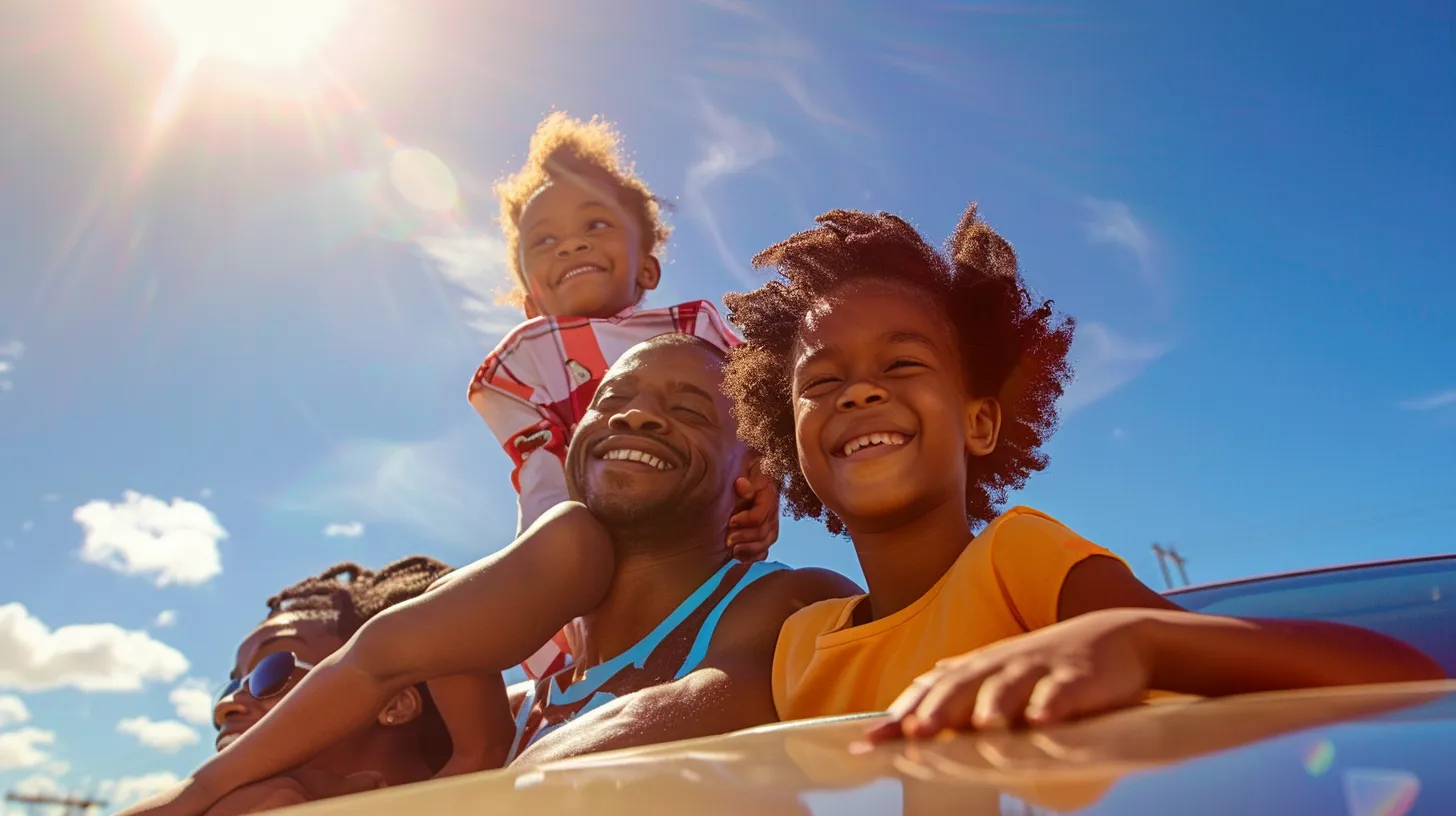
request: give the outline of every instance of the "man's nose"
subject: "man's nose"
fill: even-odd
[[[585,237],[577,235],[564,238],[557,243],[556,248],[556,255],[559,257],[566,257],[590,248],[591,244]]]
[[[889,401],[889,394],[885,389],[875,383],[866,381],[854,382],[842,392],[837,402],[837,406],[841,411],[867,407]]]
[[[667,429],[667,422],[657,413],[643,407],[633,406],[612,416],[609,422],[613,430],[623,430],[637,432],[661,433]]]

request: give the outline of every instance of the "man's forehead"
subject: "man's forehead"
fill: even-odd
[[[689,343],[654,343],[650,341],[629,349],[605,374],[602,385],[614,382],[628,382],[644,386],[655,385],[661,387],[691,387],[716,395],[722,395],[722,361],[708,350]]]

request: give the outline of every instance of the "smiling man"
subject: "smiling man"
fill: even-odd
[[[755,456],[742,445],[722,385],[723,354],[715,345],[689,335],[662,335],[632,348],[608,371],[570,446],[565,469],[575,502],[559,505],[504,550],[456,572],[433,590],[373,617],[342,647],[310,669],[271,711],[179,787],[125,813],[201,814],[228,793],[307,762],[370,723],[402,689],[439,678],[474,675],[488,680],[470,711],[439,705],[454,735],[457,712],[487,735],[506,760],[532,763],[600,750],[708,735],[776,721],[770,674],[781,624],[795,611],[818,601],[858,593],[852,582],[830,571],[736,562],[723,541],[738,500],[733,483],[755,465]],[[554,631],[579,617],[575,665],[541,680],[512,706],[498,674],[518,662]]]
[[[617,566],[609,590],[595,609],[581,617],[576,666],[538,682],[518,709],[512,755],[533,763],[590,752],[713,734],[776,721],[770,679],[777,632],[790,613],[818,600],[856,594],[856,585],[836,573],[819,569],[790,569],[778,563],[741,564],[732,560],[721,543],[736,501],[734,479],[748,472],[757,457],[742,444],[721,386],[724,355],[716,346],[688,334],[661,335],[632,349],[608,372],[573,440],[566,464],[572,492],[611,533]]]

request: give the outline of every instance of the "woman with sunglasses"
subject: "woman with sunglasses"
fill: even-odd
[[[398,603],[417,596],[451,568],[433,559],[417,556],[392,563],[375,573],[346,562],[286,589],[268,600],[269,616],[246,637],[238,649],[235,668],[215,700],[216,749],[223,750],[264,716],[312,667],[341,647],[369,618]],[[249,813],[386,786],[406,784],[431,778],[451,756],[450,738],[425,686],[405,688],[388,702],[367,730],[338,743],[314,760],[286,774],[236,790],[210,809],[210,816]]]

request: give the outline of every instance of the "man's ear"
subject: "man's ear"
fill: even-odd
[[[973,456],[984,457],[994,452],[998,441],[1002,418],[999,402],[994,398],[973,398],[967,405],[965,419],[965,440],[967,453]]]
[[[387,727],[392,727],[406,724],[415,720],[423,713],[423,700],[417,687],[411,686],[398,692],[379,713],[377,719],[378,723]]]
[[[639,289],[645,292],[654,290],[658,287],[661,277],[661,265],[659,259],[654,255],[646,253],[638,273],[636,282]]]

